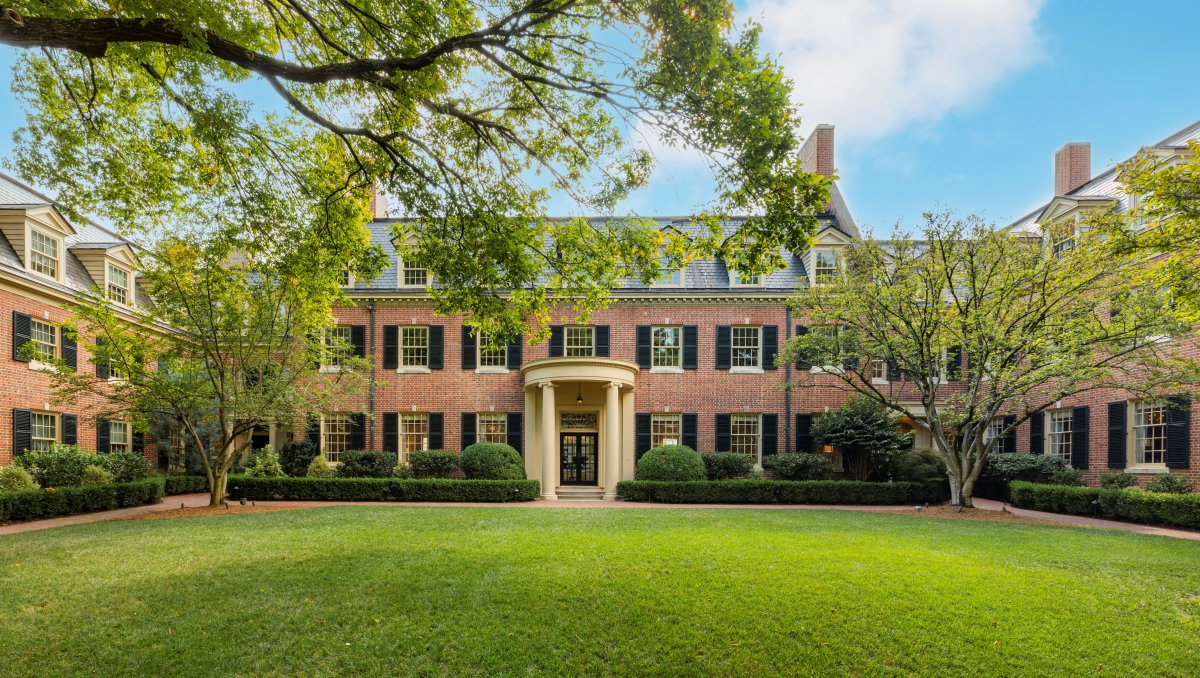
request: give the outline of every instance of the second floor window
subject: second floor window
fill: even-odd
[[[1166,405],[1162,403],[1155,404],[1139,402],[1134,404],[1133,431],[1134,459],[1136,465],[1165,465],[1166,441]]]
[[[682,367],[681,356],[681,327],[653,327],[652,332],[652,367],[678,368]]]
[[[481,368],[503,368],[507,367],[507,348],[503,347],[499,349],[489,350],[485,347],[488,345],[489,339],[486,335],[480,335],[478,341],[478,366]]]
[[[30,338],[39,356],[49,359],[59,357],[59,328],[50,323],[38,320],[31,320],[30,327]]]
[[[881,360],[871,360],[871,379],[874,381],[888,381],[887,370],[887,365],[885,361]]]
[[[1048,428],[1049,454],[1063,459],[1070,463],[1072,450],[1072,411],[1068,410],[1050,411],[1048,419]]]
[[[594,328],[590,327],[565,327],[565,351],[564,355],[568,357],[590,357],[594,356]]]
[[[757,368],[761,367],[760,359],[761,355],[761,328],[757,326],[733,326],[731,330],[731,368]]]
[[[59,253],[59,241],[35,229],[31,229],[30,247],[30,270],[57,280],[58,276],[60,258]]]
[[[503,413],[488,412],[477,414],[477,437],[479,442],[499,443],[503,444],[507,442],[507,415]]]
[[[834,325],[813,327],[812,331],[821,337],[822,352],[813,363],[817,366],[830,369],[839,370],[843,368],[840,348],[842,327]]]
[[[129,272],[108,263],[107,268],[107,295],[108,299],[122,305],[126,305],[128,302],[130,289]]]
[[[681,415],[677,414],[652,414],[651,419],[651,447],[657,447],[668,445],[681,445],[681,434],[682,430]]]
[[[415,327],[401,327],[401,367],[427,367],[429,363],[429,334],[428,327],[422,326]]]
[[[30,451],[48,451],[54,443],[58,442],[58,416],[51,413],[34,412],[30,415],[31,430]]]
[[[343,327],[329,328],[326,337],[326,355],[324,365],[331,367],[339,367],[350,352],[351,328],[347,326]]]

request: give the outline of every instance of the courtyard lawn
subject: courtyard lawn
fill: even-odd
[[[873,675],[1200,675],[1200,543],[1102,531],[833,511],[339,507],[235,516],[103,523],[0,537],[0,670],[6,675],[462,675],[466,674]]]

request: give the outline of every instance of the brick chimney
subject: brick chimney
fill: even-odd
[[[1076,189],[1091,179],[1090,156],[1090,142],[1072,142],[1066,144],[1056,152],[1054,159],[1054,195],[1065,195]]]
[[[378,184],[374,184],[371,189],[370,194],[369,209],[374,219],[382,219],[388,217],[387,199]]]
[[[800,155],[803,169],[807,172],[813,173],[828,177],[833,177],[835,171],[834,158],[834,126],[826,124],[821,124],[816,127],[800,149]]]

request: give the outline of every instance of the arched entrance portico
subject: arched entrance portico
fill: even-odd
[[[632,477],[634,382],[639,367],[634,363],[617,359],[582,357],[558,357],[531,361],[521,367],[525,379],[526,445],[526,468],[528,476],[542,482],[542,499],[553,500],[568,495],[587,497],[597,494],[607,499],[614,499],[618,480]]]

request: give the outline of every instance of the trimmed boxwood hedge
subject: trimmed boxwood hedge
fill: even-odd
[[[205,493],[209,492],[208,480],[206,476],[182,475],[177,476],[165,476],[165,495],[172,495],[196,493]]]
[[[944,501],[948,488],[946,480],[884,483],[830,480],[793,481],[753,480],[667,482],[634,480],[618,482],[617,496],[628,501],[674,503],[779,504],[903,504]]]
[[[1200,494],[1169,494],[1146,492],[1134,489],[1115,489],[1039,484],[1014,480],[1011,484],[1011,503],[1016,507],[1050,512],[1102,517],[1141,523],[1168,525],[1191,528],[1200,528]]]
[[[136,482],[84,487],[64,487],[51,490],[45,489],[0,493],[0,522],[32,520],[99,511],[160,502],[164,491],[164,481],[160,478],[150,478]]]
[[[392,501],[415,502],[506,502],[535,500],[539,496],[540,484],[535,480],[471,480],[449,479],[361,478],[255,478],[243,476],[232,476],[227,485],[231,499],[314,501]]]

